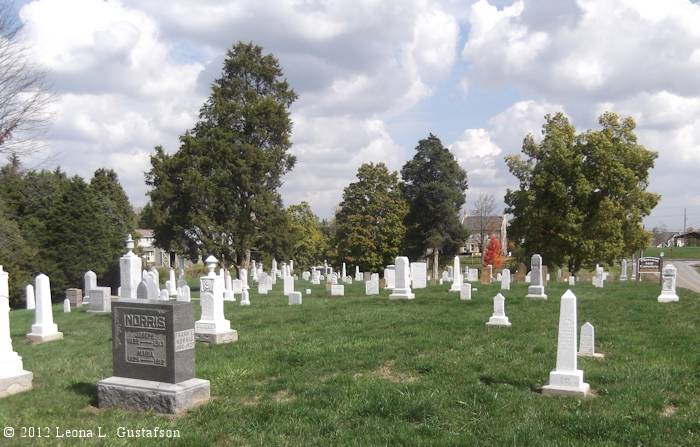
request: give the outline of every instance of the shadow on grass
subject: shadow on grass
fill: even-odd
[[[497,385],[507,385],[512,386],[518,388],[528,389],[532,392],[540,394],[542,393],[542,388],[532,384],[523,382],[521,381],[496,379],[496,378],[489,376],[479,376],[479,382],[484,385],[488,386]]]
[[[70,385],[68,389],[78,394],[86,396],[90,398],[90,405],[97,407],[98,403],[97,394],[97,386],[92,383],[82,382],[78,382]]]

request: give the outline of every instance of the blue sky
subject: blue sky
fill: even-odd
[[[608,109],[637,119],[639,142],[660,153],[649,189],[664,195],[659,206],[645,224],[681,229],[683,208],[688,208],[688,224],[700,228],[700,190],[696,178],[700,165],[700,6],[687,0],[569,0],[467,1],[447,0],[357,1],[281,0],[277,1],[99,0],[37,0],[20,2],[24,39],[36,63],[44,69],[55,90],[54,121],[45,143],[46,150],[27,164],[61,165],[66,171],[89,177],[98,166],[114,167],[135,206],[146,202],[144,178],[153,146],[161,144],[170,152],[177,150],[177,138],[194,123],[211,81],[218,75],[225,50],[238,40],[252,40],[277,56],[300,100],[293,105],[295,170],[286,177],[282,193],[286,204],[307,200],[321,217],[330,216],[361,162],[382,161],[397,170],[409,159],[418,140],[431,132],[437,134],[469,174],[468,210],[478,193],[493,193],[500,204],[506,188],[516,185],[502,162],[505,155],[519,151],[522,139],[529,131],[538,137],[544,114],[565,111],[580,130],[595,128],[598,114]]]

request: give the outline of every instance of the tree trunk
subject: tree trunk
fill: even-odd
[[[438,279],[439,263],[438,265],[439,255],[438,250],[437,248],[433,248],[433,264],[432,268],[433,272],[432,277],[432,284],[435,285],[438,283]]]

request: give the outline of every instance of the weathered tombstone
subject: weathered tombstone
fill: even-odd
[[[241,297],[240,305],[243,306],[250,306],[249,291],[247,290],[243,290]]]
[[[294,278],[291,276],[285,276],[283,279],[283,293],[286,297],[287,296],[292,292],[294,291]]]
[[[638,265],[636,255],[632,255],[632,271],[631,278],[632,282],[637,280],[638,272]]]
[[[89,290],[89,299],[90,299],[87,312],[92,313],[111,313],[111,289],[108,287],[97,287]]]
[[[215,257],[209,256],[206,260],[207,267],[209,271],[208,275],[200,278],[200,294],[201,316],[200,320],[196,321],[194,326],[195,330],[195,336],[197,340],[213,344],[222,344],[234,342],[238,339],[237,331],[231,329],[230,322],[224,318],[224,306],[223,295],[217,288],[221,286],[217,280],[217,276],[214,270],[218,261]]]
[[[673,264],[666,264],[663,269],[662,280],[662,290],[660,294],[657,299],[660,303],[676,302],[680,300],[676,292],[676,278],[677,270]]]
[[[526,298],[535,299],[542,299],[546,300],[547,296],[544,292],[544,288],[542,278],[542,257],[538,254],[534,254],[531,259],[531,281]]]
[[[363,281],[363,276],[362,272],[360,272],[359,266],[356,265],[355,270],[355,281]]]
[[[169,293],[167,289],[161,289],[159,295],[158,299],[161,301],[169,301],[170,297],[169,298]]]
[[[440,281],[445,282],[449,282],[450,280],[450,276],[448,271],[443,271],[440,278]]]
[[[550,372],[548,385],[543,387],[543,395],[569,395],[581,397],[588,396],[591,386],[583,381],[583,371],[577,368],[577,345],[576,341],[577,335],[577,297],[568,289],[561,298],[558,337],[556,368]]]
[[[470,282],[477,282],[479,279],[479,270],[475,268],[469,268],[468,270],[467,281]]]
[[[66,313],[70,313],[71,311],[71,304],[69,299],[67,297],[63,302],[63,312]]]
[[[493,268],[492,267],[491,265],[488,265],[483,268],[482,267],[481,274],[479,280],[480,283],[486,285],[491,283],[491,276],[489,267]]]
[[[81,306],[83,298],[82,291],[81,289],[73,288],[68,288],[65,293],[66,295],[66,299],[68,299],[71,307],[76,308]]]
[[[87,271],[84,275],[84,287],[83,291],[85,295],[83,299],[86,303],[88,299],[88,293],[92,288],[97,287],[97,279],[96,274],[92,271]]]
[[[170,297],[176,297],[177,295],[177,283],[176,279],[175,270],[171,267],[169,270],[169,278],[167,290]]]
[[[452,279],[452,284],[449,290],[451,292],[461,292],[461,284],[463,283],[462,278],[460,266],[460,260],[459,256],[455,256],[453,260]]]
[[[334,285],[331,285],[330,293],[331,291],[331,296],[344,296],[344,285],[339,285],[333,284]]]
[[[603,358],[604,354],[595,352],[595,333],[593,325],[587,322],[581,327],[581,332],[580,339],[578,356],[586,357]]]
[[[53,321],[50,280],[47,275],[39,274],[35,279],[36,302],[35,317],[35,323],[32,325],[31,330],[26,336],[32,343],[37,344],[63,339],[63,333],[59,332],[57,326]]]
[[[241,294],[243,290],[243,284],[242,280],[238,279],[234,279],[236,280],[232,280],[232,289],[233,295],[231,299],[233,301],[235,301],[235,294]]]
[[[411,284],[413,289],[421,289],[426,288],[427,284],[427,264],[424,262],[415,262],[411,264]]]
[[[598,288],[603,288],[604,286],[604,268],[597,265],[596,266],[595,271],[595,275],[592,280],[593,285]]]
[[[184,302],[191,302],[191,290],[189,286],[190,285],[184,284],[178,288],[178,292],[177,301]]]
[[[371,280],[371,278],[373,274],[372,272],[363,272],[363,281],[367,281]]]
[[[494,307],[493,313],[486,325],[491,326],[512,326],[508,318],[505,314],[505,299],[502,294],[498,293],[493,299],[493,303]]]
[[[241,271],[240,272],[241,288],[241,292],[244,290],[249,290],[248,280],[247,275],[247,270],[243,268],[239,270]]]
[[[147,284],[145,280],[142,280],[139,284],[137,288],[137,299],[148,299],[148,288]]]
[[[301,305],[302,303],[302,296],[301,292],[292,291],[288,296],[288,305]]]
[[[627,273],[628,268],[627,261],[626,259],[622,259],[621,264],[621,271],[619,279],[622,282],[627,281],[628,278]]]
[[[395,265],[389,265],[384,271],[385,288],[389,289],[393,289],[395,286]]]
[[[379,283],[377,279],[371,279],[365,282],[365,295],[369,296],[372,295],[378,295],[379,293]]]
[[[471,294],[472,290],[471,283],[463,283],[461,287],[460,294],[460,300],[471,300]]]
[[[408,257],[400,257],[395,257],[395,286],[392,292],[389,296],[389,299],[393,300],[402,299],[410,300],[415,298],[415,295],[412,293],[410,281],[410,265]]]
[[[501,290],[510,290],[510,286],[511,278],[510,272],[508,269],[504,269],[501,274]]]
[[[119,300],[114,303],[112,318],[112,332],[113,376],[97,383],[98,404],[99,408],[112,408],[170,414],[177,414],[207,402],[210,397],[210,381],[195,378],[195,331],[193,327],[193,311],[191,303],[168,301]]]
[[[120,297],[126,299],[136,299],[136,292],[138,285],[141,280],[141,266],[142,268],[141,258],[133,253],[134,241],[129,233],[126,242],[127,253],[120,258]]]
[[[11,336],[9,315],[10,311],[9,300],[9,274],[3,270],[3,268],[0,264],[0,377],[0,398],[2,398],[32,389],[33,373],[28,371],[24,370],[22,358],[13,349]]]
[[[258,294],[260,295],[264,295],[268,294],[267,283],[264,281],[260,281],[258,284]]]
[[[144,273],[142,282],[145,282],[147,294],[146,295],[146,299],[156,300],[160,299],[160,292],[158,280],[158,275],[152,271]],[[137,298],[139,298],[138,295],[138,286],[137,289]]]
[[[226,269],[224,272],[224,301],[234,301],[234,296],[232,284],[232,280],[230,272]]]
[[[574,286],[576,281],[574,275],[572,275],[568,277],[568,285],[570,286]]]
[[[25,288],[25,295],[26,309],[30,310],[34,310],[36,307],[35,297],[34,290],[34,286],[30,284],[28,284]]]

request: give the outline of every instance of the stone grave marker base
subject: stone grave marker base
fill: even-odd
[[[16,376],[0,378],[0,398],[3,398],[12,395],[31,390],[32,388],[33,373],[28,371],[24,371]]]
[[[63,339],[63,332],[58,332],[56,333],[44,335],[40,334],[31,334],[33,333],[26,334],[26,338],[33,344],[40,344]]]
[[[119,408],[127,410],[144,411],[150,411],[163,414],[178,414],[208,402],[210,398],[210,381],[202,379],[194,378],[176,384],[112,376],[97,383],[98,400],[98,407],[103,408]]]
[[[195,337],[196,341],[202,342],[210,344],[223,344],[236,342],[238,340],[238,336],[237,331],[232,329],[228,331],[215,333],[195,333]]]

